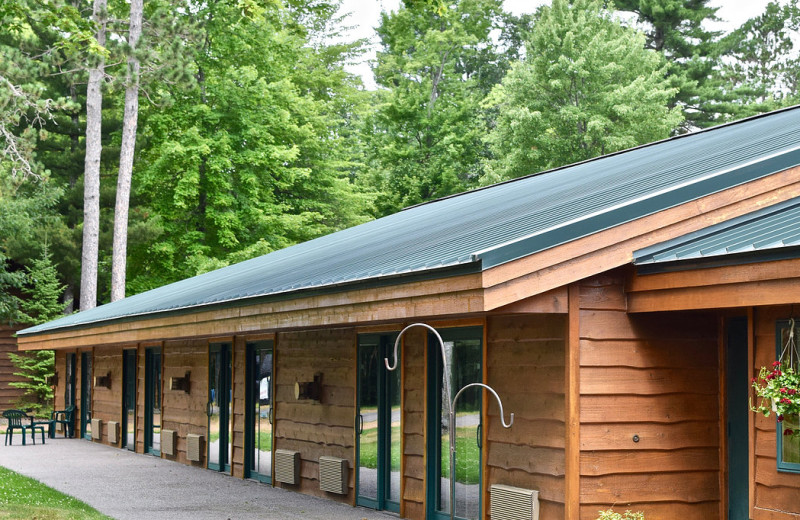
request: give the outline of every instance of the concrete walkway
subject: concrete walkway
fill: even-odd
[[[0,465],[40,481],[49,486],[83,501],[105,514],[117,519],[222,520],[276,519],[281,520],[393,520],[396,515],[359,508],[276,488],[249,480],[243,480],[207,470],[78,439],[47,439],[47,443],[21,446],[21,435],[14,435],[14,445],[0,447]]]

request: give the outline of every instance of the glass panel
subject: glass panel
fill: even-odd
[[[92,360],[91,353],[82,353],[82,380],[81,391],[82,397],[81,401],[82,411],[82,420],[84,428],[84,438],[91,439],[91,404],[92,382]]]
[[[152,395],[152,449],[157,452],[160,452],[161,413],[161,356],[159,351],[153,352]]]
[[[382,363],[378,363],[386,373],[388,380],[388,400],[390,408],[390,412],[389,449],[390,453],[389,474],[387,496],[388,501],[399,503],[400,499],[400,483],[401,475],[400,471],[401,455],[400,449],[401,445],[401,422],[402,410],[400,405],[401,395],[400,368],[394,371],[387,371]],[[393,347],[393,340],[390,346]]]
[[[257,398],[253,400],[255,405],[254,416],[254,447],[253,466],[252,470],[263,476],[269,477],[271,472],[272,426],[271,422],[272,384],[272,349],[262,345],[255,350],[255,355],[253,371],[254,394]]]
[[[221,368],[220,357],[221,353],[219,351],[211,353],[209,360],[209,431],[208,454],[208,463],[209,467],[218,468],[220,463],[219,457],[220,451],[219,443],[220,441],[220,406]]]
[[[791,416],[786,416],[783,421],[779,423],[779,431],[782,440],[781,445],[781,459],[783,463],[800,464],[800,437],[790,437],[783,434],[785,430],[790,429],[793,431],[800,429],[800,417],[796,415]]]
[[[481,388],[471,388],[462,393],[456,405],[456,458],[455,513],[457,517],[467,519],[477,519],[480,514],[480,472],[481,468],[478,432],[481,415]],[[451,392],[453,396],[464,386],[473,382],[482,382],[481,362],[482,356],[482,339],[457,339],[450,341],[445,340],[444,344],[450,376]],[[440,456],[439,477],[439,493],[437,499],[437,512],[450,513],[450,491],[449,402],[452,397],[445,394],[444,374],[440,369],[439,390],[440,429],[438,452]],[[476,330],[475,335],[481,335],[480,330]],[[438,348],[435,341],[432,346]]]
[[[125,411],[125,435],[124,442],[126,447],[130,450],[135,451],[135,418],[136,396],[136,351],[125,351],[124,356],[124,377],[125,381],[124,398],[123,396]]]
[[[75,404],[75,354],[66,354],[66,379],[65,402],[65,408]]]
[[[359,358],[359,382],[358,397],[359,407],[357,420],[359,448],[358,495],[377,502],[373,507],[377,507],[378,493],[378,404],[379,350],[377,342],[364,342],[359,344],[358,354]]]

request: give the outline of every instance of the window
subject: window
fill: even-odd
[[[796,416],[786,416],[783,421],[777,422],[777,466],[779,471],[800,473],[800,436],[790,437],[783,434],[789,429],[796,431],[800,428],[800,419]],[[789,321],[785,320],[777,323],[776,338],[776,359],[780,358],[783,348],[789,340]],[[795,338],[800,331],[795,324]],[[800,360],[797,360],[800,366]]]

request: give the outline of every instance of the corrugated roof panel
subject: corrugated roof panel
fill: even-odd
[[[472,265],[474,269],[484,269],[719,191],[800,164],[800,109],[793,108],[702,131],[409,208],[396,214],[285,249],[19,332],[30,334],[141,315],[217,304],[234,300],[268,296],[453,267]]]
[[[800,242],[800,198],[795,198],[760,210],[712,227],[634,252],[634,265],[645,265],[728,256],[797,246]]]

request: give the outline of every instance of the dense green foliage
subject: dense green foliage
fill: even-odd
[[[618,0],[615,4],[586,0],[557,0],[532,15],[516,17],[504,11],[501,0],[406,0],[379,19],[377,59],[372,63],[378,90],[366,91],[344,65],[362,56],[365,42],[347,40],[338,12],[339,0],[147,0],[141,38],[134,51],[126,43],[128,2],[109,0],[106,45],[97,45],[89,0],[0,1],[0,319],[26,323],[18,298],[39,299],[22,291],[47,242],[57,273],[61,305],[80,294],[87,67],[102,57],[105,63],[100,200],[99,301],[108,301],[111,240],[127,58],[133,51],[141,64],[139,119],[129,215],[127,294],[132,294],[335,231],[411,205],[503,179],[527,174],[794,103],[799,65],[792,37],[800,24],[796,0],[770,4],[761,15],[725,35],[706,28],[718,15],[708,0]]]
[[[675,92],[666,78],[666,64],[661,54],[645,48],[643,35],[621,25],[603,8],[600,0],[576,0],[571,6],[564,0],[553,0],[552,7],[544,8],[531,33],[525,60],[516,63],[489,100],[500,106],[496,129],[489,137],[496,157],[495,166],[496,180],[513,178],[665,138],[681,123],[680,111],[667,107]]]

